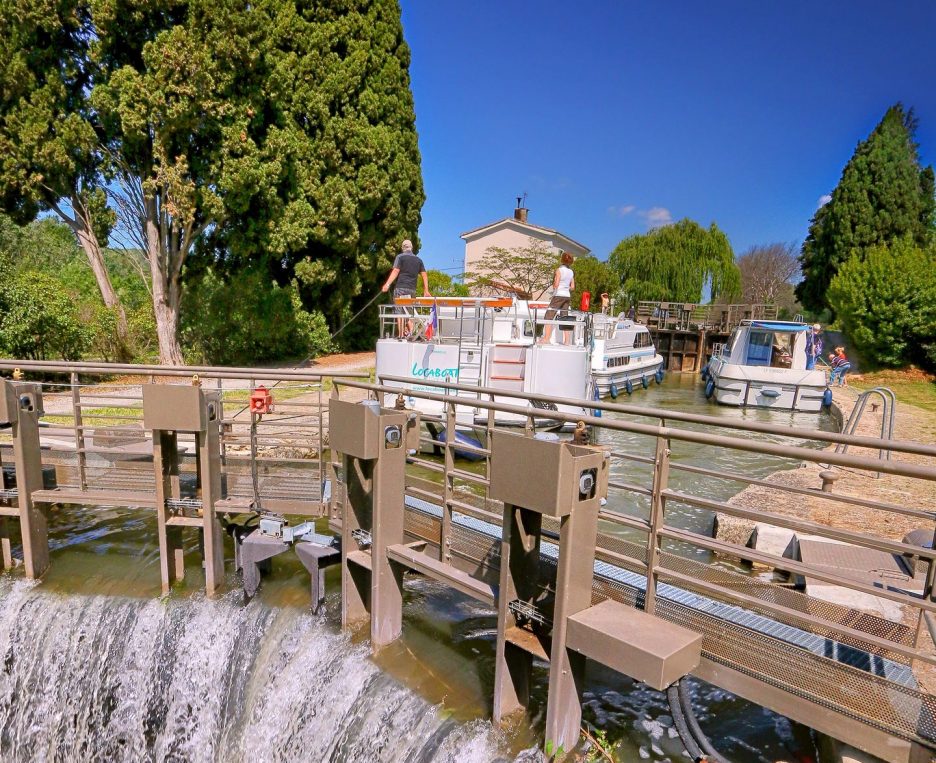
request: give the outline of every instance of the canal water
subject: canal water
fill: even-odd
[[[52,568],[40,584],[29,583],[16,573],[0,577],[0,761],[450,761],[539,760],[534,748],[545,717],[546,673],[536,670],[531,719],[502,730],[489,723],[496,629],[495,613],[432,581],[416,578],[406,583],[404,637],[372,659],[362,634],[340,633],[337,569],[329,569],[327,610],[321,617],[309,614],[308,576],[292,553],[278,558],[258,597],[245,606],[233,575],[230,592],[212,601],[198,591],[204,582],[197,561],[197,539],[189,539],[187,578],[169,597],[160,598],[155,519],[151,511],[56,508],[51,517]],[[589,666],[584,719],[608,736],[618,761],[685,761],[663,696],[598,666]],[[698,681],[691,687],[701,724],[721,750],[734,761],[807,761],[814,756],[809,730]],[[672,375],[661,385],[635,393],[629,402],[759,420],[831,428],[824,418],[708,406],[694,377]],[[782,465],[763,456],[705,452],[677,443],[672,458],[765,476]],[[649,455],[654,443],[638,436],[617,434],[604,441],[615,449]],[[705,530],[712,517],[686,509],[677,523]],[[623,466],[613,477],[634,482],[646,480],[646,466]],[[646,507],[632,500],[608,504],[611,509],[640,514]],[[674,474],[671,485],[701,490],[693,475]],[[727,497],[740,488],[735,483],[712,489],[712,497]]]

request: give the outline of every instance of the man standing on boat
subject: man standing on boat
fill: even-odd
[[[423,283],[424,297],[430,297],[427,271],[421,259],[413,253],[411,240],[403,240],[401,247],[401,252],[396,256],[391,273],[382,288],[382,292],[388,292],[395,280],[396,284],[392,295],[395,304],[400,297],[414,297],[420,275]],[[402,337],[411,334],[413,329],[413,321],[411,316],[407,321],[406,335],[403,334],[403,318],[397,318],[398,335]],[[409,315],[405,307],[399,307],[396,312]]]
[[[820,333],[822,328],[818,323],[813,325],[811,331],[807,331],[806,342],[806,370],[814,370],[816,359],[821,356],[823,345]]]

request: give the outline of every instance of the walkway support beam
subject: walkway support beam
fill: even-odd
[[[43,480],[39,433],[39,419],[43,414],[41,385],[32,383],[23,383],[0,380],[0,425],[8,425],[12,431],[15,478],[15,493],[7,488],[0,463],[0,490],[4,496],[0,503],[0,545],[2,549],[3,569],[13,567],[12,544],[9,532],[9,519],[14,518],[19,521],[26,578],[37,579],[45,573],[49,565],[48,529],[46,515],[32,500],[32,493],[43,488]]]
[[[375,650],[397,639],[402,631],[403,568],[388,557],[387,548],[404,543],[404,499],[406,455],[405,434],[408,412],[382,408],[375,400],[353,403],[333,398],[329,402],[330,446],[342,456],[346,495],[342,518],[342,625],[347,626],[370,618],[371,645]]]

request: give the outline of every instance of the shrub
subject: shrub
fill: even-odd
[[[73,300],[61,283],[51,275],[28,271],[0,279],[0,351],[12,357],[36,360],[78,360],[89,345],[89,332],[82,323]]]
[[[936,368],[936,245],[921,250],[910,238],[870,248],[864,257],[855,256],[840,267],[828,290],[828,300],[844,330],[860,353],[871,362],[890,367],[915,363],[931,369]]]

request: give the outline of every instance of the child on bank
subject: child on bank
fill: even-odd
[[[829,353],[829,359],[832,370],[830,378],[830,386],[835,385],[843,387],[848,385],[845,378],[851,366],[845,354],[844,347],[839,346],[835,348],[834,353]]]

